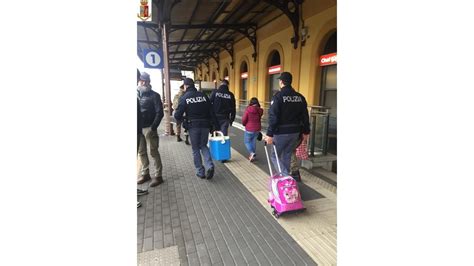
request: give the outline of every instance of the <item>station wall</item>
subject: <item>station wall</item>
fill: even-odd
[[[287,71],[293,74],[292,86],[298,91],[304,95],[309,105],[319,105],[321,80],[321,68],[319,64],[319,58],[322,54],[326,42],[332,33],[337,32],[337,6],[335,0],[325,0],[321,1],[307,1],[303,2],[302,10],[304,25],[309,30],[304,45],[300,42],[295,50],[290,40],[293,36],[293,28],[288,18],[284,14],[279,15],[271,14],[266,18],[267,22],[257,30],[257,56],[255,61],[253,57],[254,49],[248,38],[243,38],[234,43],[234,57],[232,58],[226,50],[222,51],[219,55],[219,68],[212,58],[209,63],[209,69],[202,63],[195,72],[197,79],[212,81],[213,73],[218,81],[224,79],[224,71],[226,67],[229,75],[230,88],[237,100],[241,98],[241,64],[246,61],[248,71],[246,100],[252,97],[258,97],[260,101],[266,101],[270,93],[268,71],[269,57],[275,49],[280,54],[281,72]]]

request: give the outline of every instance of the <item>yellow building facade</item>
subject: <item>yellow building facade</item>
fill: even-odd
[[[257,51],[256,61],[252,56],[254,48],[248,38],[243,38],[234,43],[234,54],[233,59],[225,49],[219,55],[219,67],[213,58],[209,63],[209,68],[204,64],[200,64],[195,71],[195,79],[209,81],[228,79],[230,83],[230,90],[235,94],[235,98],[241,100],[248,100],[253,97],[257,97],[260,102],[268,102],[272,94],[271,87],[275,88],[274,80],[279,72],[287,71],[293,75],[292,87],[304,95],[309,105],[323,105],[321,98],[325,76],[320,65],[320,56],[325,54],[325,50],[330,39],[334,40],[337,33],[337,8],[336,1],[332,0],[314,1],[303,1],[302,10],[302,18],[304,25],[300,25],[300,30],[305,32],[305,40],[299,42],[296,50],[290,40],[293,36],[293,28],[289,19],[283,14],[274,13],[267,16],[257,30]],[[271,69],[276,76],[269,75],[269,68],[278,61],[280,67]]]

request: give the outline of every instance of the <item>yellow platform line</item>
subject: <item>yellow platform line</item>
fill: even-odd
[[[304,183],[312,188],[325,197],[320,199],[305,201],[304,204],[306,208],[306,212],[280,217],[277,221],[309,255],[318,265],[337,265],[337,193],[336,188],[313,176],[308,172],[301,170],[302,176]],[[271,214],[271,208],[267,201],[268,193],[268,178],[267,174],[235,150],[232,148],[232,159],[224,165],[232,172],[267,211]]]

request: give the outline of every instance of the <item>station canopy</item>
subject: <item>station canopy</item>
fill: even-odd
[[[287,37],[296,47],[298,43],[298,30],[300,18],[302,0],[223,0],[219,1],[213,0],[154,0],[152,8],[153,14],[153,22],[137,22],[137,53],[141,59],[143,49],[156,49],[162,47],[161,31],[166,23],[170,69],[193,70],[200,64],[204,64],[209,68],[209,60],[213,59],[219,64],[219,52],[226,51],[233,59],[233,44],[243,39],[247,39],[249,43],[253,48],[253,60],[256,60],[257,52],[257,37],[256,32],[258,28],[269,23],[280,16],[286,16],[293,25],[295,35]],[[234,62],[230,62],[232,67]]]

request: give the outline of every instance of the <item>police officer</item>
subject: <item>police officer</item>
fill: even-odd
[[[196,175],[201,178],[211,179],[214,174],[214,166],[209,149],[207,146],[210,129],[216,126],[217,122],[211,108],[210,100],[205,94],[197,90],[194,86],[194,81],[187,77],[184,81],[185,94],[179,99],[178,109],[175,112],[174,117],[178,122],[182,122],[184,127],[188,130],[190,136],[194,162],[196,170]],[[205,168],[202,164],[201,153],[202,153],[207,170],[205,172]],[[183,121],[183,116],[185,114],[186,118]]]
[[[153,187],[163,183],[162,174],[162,164],[160,154],[158,150],[159,146],[159,137],[157,131],[158,126],[159,126],[164,115],[163,111],[163,107],[160,95],[157,92],[153,91],[150,82],[150,77],[148,73],[143,72],[140,77],[139,85],[137,89],[138,97],[140,108],[140,112],[142,119],[142,134],[140,135],[139,148],[138,154],[139,154],[142,165],[141,172],[141,176],[136,183],[141,184],[151,179],[150,187]],[[150,157],[154,168],[154,176],[150,178],[149,169],[149,159]],[[151,151],[148,157],[147,150]]]
[[[224,135],[228,136],[228,129],[230,124],[231,126],[235,118],[236,110],[235,98],[233,93],[229,91],[228,82],[227,80],[223,80],[221,84],[218,89],[213,91],[211,94],[210,99],[212,106],[214,112],[218,121],[219,125],[219,129]]]
[[[274,144],[276,148],[281,167],[281,174],[286,175],[290,175],[290,166],[291,156],[296,147],[297,141],[302,132],[304,140],[307,140],[310,132],[309,121],[309,117],[307,107],[307,103],[304,96],[297,92],[291,87],[292,75],[288,72],[282,72],[279,78],[280,91],[275,94],[272,98],[271,105],[269,111],[269,122],[265,140],[269,144]],[[274,167],[278,169],[275,153],[273,152],[271,157]]]

